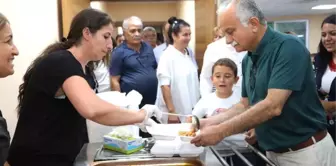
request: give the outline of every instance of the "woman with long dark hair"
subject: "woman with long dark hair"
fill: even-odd
[[[88,66],[90,61],[97,61],[103,59],[112,49],[112,43],[111,36],[113,32],[113,28],[112,21],[106,13],[93,9],[84,9],[73,18],[68,36],[61,42],[54,43],[45,49],[39,57],[35,59],[28,69],[24,76],[23,81],[19,89],[19,104],[18,109],[19,113],[19,117],[16,129],[9,152],[8,163],[12,166],[68,166],[72,165],[77,155],[84,144],[88,142],[88,136],[85,118],[104,125],[109,125],[113,126],[131,124],[138,124],[141,126],[148,124],[148,120],[154,112],[158,112],[157,106],[149,105],[145,105],[140,111],[123,109],[102,100],[96,95],[94,90],[97,84],[93,77],[93,68]]]
[[[315,57],[316,82],[319,95],[322,103],[325,109],[328,114],[328,118],[329,126],[328,130],[334,141],[336,143],[335,137],[336,137],[335,133],[336,131],[335,123],[336,123],[335,119],[336,111],[336,22],[336,14],[332,14],[326,18],[323,22],[321,26],[321,38],[318,49],[318,53]]]

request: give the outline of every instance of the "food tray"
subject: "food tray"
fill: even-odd
[[[108,161],[102,162],[98,162],[93,165],[95,166],[128,166],[132,165],[151,166],[204,166],[204,163],[200,160],[196,158],[153,158],[149,159],[142,159],[129,161],[129,160]]]

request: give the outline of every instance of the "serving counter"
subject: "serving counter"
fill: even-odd
[[[156,157],[150,154],[151,145],[148,143],[146,143],[145,148],[138,152],[128,155],[123,154],[116,152],[111,151],[103,149],[103,143],[93,143],[85,144],[78,155],[75,161],[74,166],[125,166],[129,165],[156,166],[166,166],[170,165],[179,166],[204,166],[202,165],[211,166],[230,166],[225,159],[233,155],[237,155],[245,164],[249,166],[254,166],[241,154],[245,151],[250,151],[255,153],[271,166],[277,166],[265,156],[252,146],[249,145],[245,148],[238,148],[234,143],[228,142],[227,143],[228,146],[223,149],[223,147],[207,147],[201,155],[197,157],[184,157],[176,156],[168,158],[164,158]]]

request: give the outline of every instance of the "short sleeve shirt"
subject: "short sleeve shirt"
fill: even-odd
[[[275,150],[279,148],[290,148],[306,140],[317,132],[326,129],[325,112],[319,100],[315,87],[316,87],[314,75],[311,63],[309,51],[306,48],[296,37],[277,32],[268,27],[266,32],[258,46],[255,52],[249,52],[243,61],[243,73],[242,96],[248,97],[249,103],[252,106],[266,98],[268,89],[283,89],[292,91],[283,108],[281,115],[273,118],[263,123],[256,127],[256,132],[260,146],[266,150]]]
[[[77,76],[82,77],[87,80],[90,86],[94,89],[93,79],[92,75],[84,73],[81,65],[69,51],[64,50],[54,52],[47,56],[38,63],[36,65],[32,71],[31,76],[26,86],[16,130],[13,139],[9,152],[8,161],[10,165],[34,165],[38,164],[51,165],[72,165],[72,164],[83,145],[88,142],[88,136],[87,132],[86,121],[77,111],[66,96],[55,97],[56,92],[61,88],[65,80],[73,76]]]
[[[233,105],[239,103],[241,97],[239,93],[237,92],[233,92],[232,95],[226,98],[219,98],[216,94],[216,92],[213,92],[213,93],[203,96],[197,103],[194,108],[192,112],[192,114],[197,116],[198,118],[209,117],[217,114],[218,112],[216,111],[220,108],[230,109]]]
[[[139,92],[143,97],[143,101],[146,104],[154,104],[156,99],[157,87],[158,82],[156,77],[156,73],[157,63],[154,54],[153,49],[151,46],[144,42],[141,43],[141,47],[139,53],[128,47],[126,42],[124,42],[112,52],[112,56],[109,71],[110,71],[110,75],[115,76],[120,76],[120,85],[121,91],[127,93],[131,91],[131,90],[135,90]]]

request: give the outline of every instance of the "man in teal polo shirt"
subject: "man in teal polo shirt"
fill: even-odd
[[[255,128],[256,137],[261,148],[267,151],[267,156],[275,163],[280,166],[332,166],[336,165],[336,148],[330,136],[326,130],[327,125],[325,118],[326,115],[317,95],[312,67],[309,52],[303,44],[296,38],[292,36],[277,32],[268,27],[263,14],[259,8],[253,0],[231,0],[221,4],[219,11],[219,19],[221,27],[225,33],[227,42],[233,46],[239,52],[247,50],[248,52],[243,61],[242,68],[243,72],[242,95],[241,102],[231,108],[224,113],[218,115],[201,121],[201,132],[191,142],[198,146],[214,145],[221,141],[225,137]]]

